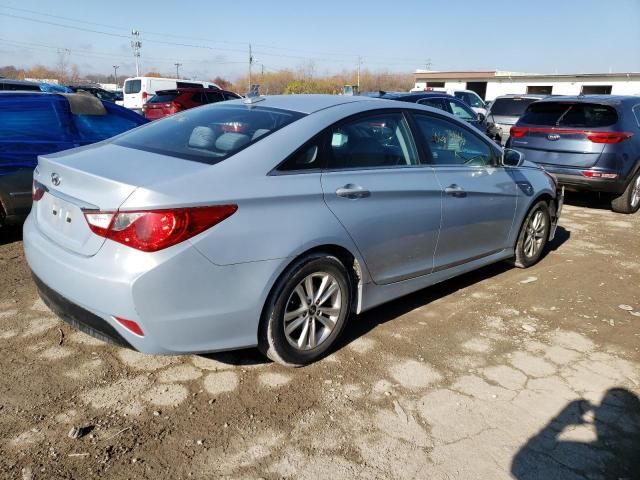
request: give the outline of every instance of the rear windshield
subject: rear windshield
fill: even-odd
[[[158,93],[151,98],[148,103],[166,103],[170,102],[179,96],[179,92],[173,92],[169,93],[165,93],[159,94]]]
[[[491,114],[501,116],[509,116],[520,117],[528,106],[538,99],[515,97],[513,98],[499,98],[494,101],[491,107]]]
[[[531,105],[523,116],[520,121],[527,124],[536,125],[570,127],[584,127],[588,128],[605,127],[615,124],[618,120],[618,115],[614,108],[609,106],[590,103],[546,102],[542,102]]]
[[[124,93],[127,94],[132,94],[139,93],[141,89],[141,80],[137,79],[138,80],[129,80],[125,82],[124,89]]]
[[[302,117],[302,113],[264,107],[246,107],[242,105],[231,105],[220,103],[205,107],[194,109],[154,122],[143,128],[131,132],[114,140],[115,144],[133,148],[210,164],[215,164],[231,156],[250,145]]]

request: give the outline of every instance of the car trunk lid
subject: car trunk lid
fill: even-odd
[[[204,164],[109,144],[99,146],[93,145],[53,155],[40,156],[33,178],[45,188],[46,192],[39,201],[34,202],[34,214],[39,230],[53,242],[69,251],[85,256],[96,255],[106,239],[92,233],[84,217],[84,211],[116,211],[129,196],[140,186],[153,184],[206,168]]]

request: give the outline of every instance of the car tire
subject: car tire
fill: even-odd
[[[541,200],[534,204],[527,214],[520,229],[515,249],[515,254],[514,265],[519,268],[527,268],[533,265],[539,261],[547,245],[551,224],[551,218],[549,210],[549,206],[546,202]]]
[[[614,212],[628,214],[636,213],[640,208],[640,169],[628,184],[624,192],[619,196],[613,198],[611,202],[611,207]]]
[[[259,329],[258,347],[260,351],[272,360],[283,365],[296,367],[311,363],[322,357],[331,347],[342,331],[350,313],[352,286],[348,271],[339,259],[331,255],[323,253],[313,253],[298,260],[283,273],[276,283],[265,306]]]

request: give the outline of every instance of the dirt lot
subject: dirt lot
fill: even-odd
[[[517,479],[640,478],[640,328],[640,215],[622,217],[598,205],[578,206],[585,199],[576,197],[565,210],[558,236],[546,258],[531,270],[518,270],[499,264],[414,294],[351,320],[338,351],[315,365],[293,370],[269,363],[252,350],[210,356],[154,357],[105,345],[61,323],[38,299],[25,262],[18,230],[0,233],[0,477],[21,479],[148,478],[348,478]],[[78,439],[67,436],[73,426],[86,427]]]

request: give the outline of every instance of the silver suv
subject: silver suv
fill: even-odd
[[[548,95],[537,95],[533,94],[519,95],[510,94],[497,97],[490,105],[488,109],[484,124],[484,128],[487,135],[498,143],[504,146],[509,136],[510,129],[518,120],[530,104],[547,96]]]

